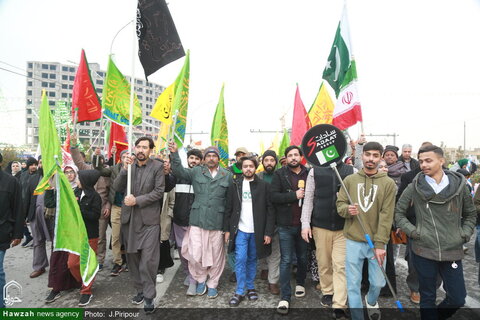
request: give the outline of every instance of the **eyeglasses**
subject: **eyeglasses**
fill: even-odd
[[[66,175],[75,174],[75,172],[70,170],[69,171],[65,171],[65,173]]]

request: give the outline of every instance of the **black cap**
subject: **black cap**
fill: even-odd
[[[191,157],[189,156],[193,155],[199,158],[199,159],[203,159],[203,155],[201,151],[198,149],[192,149],[187,152],[187,157]]]
[[[387,151],[391,151],[395,153],[397,158],[398,158],[398,154],[399,148],[395,146],[391,145],[387,145],[383,153],[384,156]]]
[[[263,153],[262,158],[262,164],[265,157],[270,156],[274,158],[277,164],[278,162],[278,160],[276,152],[273,150],[267,150]]]

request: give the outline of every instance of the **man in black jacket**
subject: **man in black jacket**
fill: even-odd
[[[22,234],[24,219],[21,208],[22,207],[21,190],[20,185],[17,179],[1,170],[1,165],[4,157],[0,154],[0,288],[2,292],[0,303],[0,308],[5,308],[4,291],[5,282],[4,261],[6,250],[19,244],[22,238]]]
[[[280,293],[279,285],[278,285],[280,274],[279,276],[280,267],[280,249],[278,232],[275,228],[271,243],[272,253],[266,258],[259,260],[258,264],[261,271],[260,276],[262,280],[268,280],[268,288],[271,294],[276,295]],[[262,156],[262,163],[264,170],[258,174],[258,177],[264,181],[270,184],[272,181],[278,162],[276,151],[270,150],[266,150]]]
[[[186,276],[184,283],[184,285],[188,286],[187,293],[188,296],[196,296],[196,291],[197,283],[193,278],[188,269],[188,262],[181,253],[181,250],[184,236],[189,226],[189,217],[192,204],[194,200],[194,191],[190,182],[184,179],[178,178],[175,191],[175,202],[173,210],[173,217],[172,222],[175,241],[178,251],[181,263]],[[197,149],[192,149],[187,152],[187,159],[188,167],[191,168],[201,164],[201,160],[203,156],[201,151]]]
[[[33,271],[30,275],[30,278],[34,278],[38,277],[44,273],[49,265],[46,247],[46,242],[51,240],[52,227],[53,227],[51,220],[45,218],[44,194],[35,195],[34,192],[38,184],[43,177],[43,171],[41,161],[39,157],[38,168],[27,180],[27,185],[21,187],[25,193],[23,200],[24,209],[27,219],[30,223],[30,227],[32,232],[33,242],[33,260],[32,265]],[[24,173],[27,174],[28,171]]]
[[[303,156],[302,152],[298,146],[290,146],[285,151],[287,166],[283,167],[275,172],[271,185],[271,200],[275,207],[276,217],[276,221],[279,233],[281,258],[280,267],[280,276],[281,298],[277,310],[280,314],[287,314],[291,298],[291,288],[290,281],[293,252],[295,250],[297,261],[296,283],[295,296],[300,298],[305,296],[305,290],[304,286],[306,277],[307,261],[307,243],[301,238],[301,225],[300,221],[302,202],[305,194],[304,187],[308,172],[305,166],[301,165],[301,161]]]
[[[34,157],[29,157],[25,163],[24,161],[25,167],[21,172],[20,176],[21,196],[24,204],[27,200],[27,196],[28,198],[27,192],[29,185],[29,181],[33,175],[37,172],[38,166],[38,162]],[[25,240],[22,244],[22,247],[27,247],[33,238],[26,223],[25,222],[23,232],[24,232]],[[24,212],[23,213],[24,218],[27,219],[28,217],[28,210],[29,210],[28,206],[24,205],[23,208]]]
[[[320,285],[322,293],[321,305],[325,307],[333,307],[335,318],[346,317],[345,312],[347,305],[347,289],[345,269],[346,239],[343,234],[345,219],[339,216],[336,205],[337,193],[340,187],[340,182],[332,168],[316,167],[309,171],[305,189],[305,197],[301,220],[302,224],[302,238],[308,243],[313,236],[316,247],[316,254],[319,270]],[[342,179],[354,173],[352,166],[340,162],[337,167]]]
[[[254,282],[256,271],[256,261],[267,256],[271,253],[271,239],[274,227],[274,214],[273,207],[270,201],[269,185],[254,174],[259,163],[252,157],[243,157],[238,163],[242,170],[242,175],[234,180],[233,188],[229,188],[226,215],[224,221],[225,241],[230,243],[228,249],[229,253],[235,252],[235,269],[237,280],[237,285],[235,293],[229,303],[232,306],[236,307],[246,295],[249,300],[254,301],[258,299],[258,295],[254,287]]]

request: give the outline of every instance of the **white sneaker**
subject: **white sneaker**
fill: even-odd
[[[370,320],[379,320],[381,319],[381,315],[378,303],[378,300],[374,306],[370,305],[367,300],[367,296],[365,296],[365,304],[367,308],[367,313]]]
[[[175,260],[179,260],[180,258],[179,253],[177,248],[175,251],[174,249],[174,258]]]
[[[162,274],[158,274],[156,280],[157,283],[162,283],[164,280],[164,278]]]

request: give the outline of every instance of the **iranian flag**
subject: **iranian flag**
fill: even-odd
[[[352,53],[346,9],[344,9],[341,20],[339,23],[325,69],[324,68],[323,77],[330,85],[335,92],[337,99],[333,114],[333,125],[342,130],[352,126],[362,120],[361,106],[358,94],[357,85],[357,78],[356,65]]]

